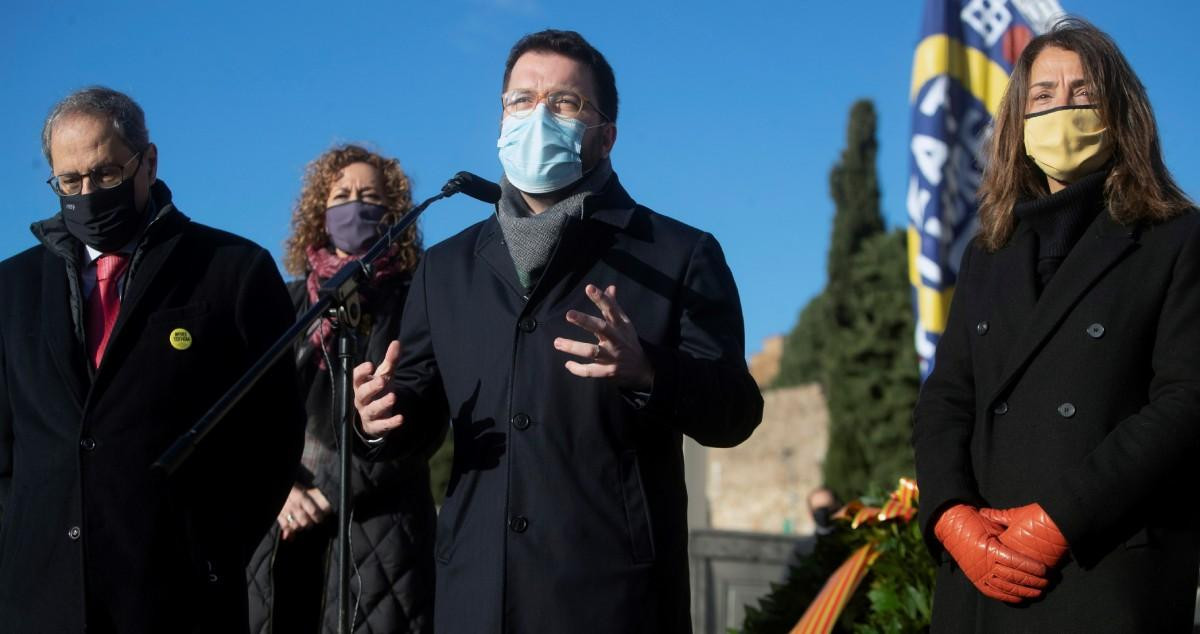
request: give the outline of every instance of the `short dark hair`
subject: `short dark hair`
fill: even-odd
[[[60,119],[79,114],[88,115],[105,120],[112,126],[123,143],[133,152],[140,152],[147,148],[150,141],[143,110],[134,100],[124,93],[102,86],[92,86],[77,91],[60,100],[52,109],[45,121],[42,132],[42,149],[47,162],[51,163],[50,147],[53,129]]]
[[[613,70],[603,55],[583,38],[578,32],[548,29],[524,36],[513,46],[507,59],[502,86],[502,92],[507,88],[513,67],[519,58],[527,52],[548,52],[563,55],[589,67],[592,73],[597,93],[598,109],[612,122],[616,123],[618,112],[618,95]]]

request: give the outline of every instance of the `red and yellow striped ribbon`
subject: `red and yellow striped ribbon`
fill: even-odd
[[[857,550],[831,575],[790,634],[829,634],[843,610],[879,554],[874,544],[866,544]],[[911,521],[916,513],[916,503],[919,493],[915,482],[901,477],[898,488],[891,494],[887,503],[881,508],[865,506],[861,501],[855,501],[838,511],[834,518],[850,520],[852,530],[864,524],[873,524],[898,519],[903,522]]]
[[[867,544],[855,551],[829,578],[820,592],[790,634],[828,634],[832,629],[838,617],[866,574],[869,567],[879,555],[871,544]]]

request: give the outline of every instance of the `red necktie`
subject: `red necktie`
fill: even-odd
[[[96,261],[96,286],[88,299],[87,314],[87,345],[89,357],[93,363],[93,367],[99,366],[120,309],[120,298],[118,288],[118,282],[128,263],[128,255],[119,253],[101,255]]]

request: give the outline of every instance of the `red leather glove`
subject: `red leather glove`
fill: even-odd
[[[1050,568],[1054,568],[1062,562],[1069,548],[1069,544],[1054,522],[1039,504],[1035,503],[1024,506],[1001,510],[985,508],[979,511],[983,517],[1007,528],[999,537],[1001,543],[1015,551]]]
[[[998,537],[1003,531],[1002,527],[982,516],[976,508],[959,503],[945,510],[935,524],[934,532],[968,579],[984,595],[1003,602],[1015,603],[1040,597],[1048,582],[1046,578],[1047,570],[1045,565],[1002,544]]]

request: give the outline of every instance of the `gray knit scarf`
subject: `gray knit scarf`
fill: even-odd
[[[497,207],[497,218],[516,269],[519,281],[528,290],[536,285],[549,262],[568,222],[572,219],[582,219],[584,200],[599,191],[608,181],[612,173],[611,162],[605,159],[576,183],[570,195],[539,214],[534,215],[517,189],[502,177],[500,181],[502,195]]]

